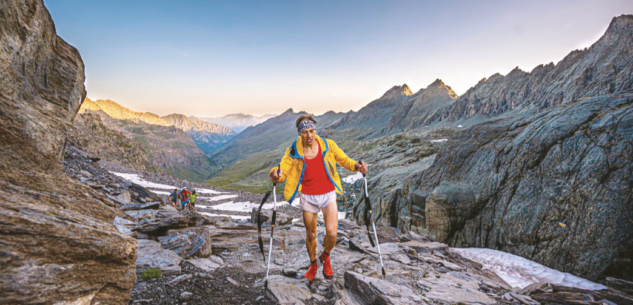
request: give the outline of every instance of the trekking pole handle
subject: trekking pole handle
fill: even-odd
[[[277,175],[280,179],[279,175],[280,177],[280,165],[279,163],[276,173],[277,171]],[[273,182],[273,187],[275,187],[277,183],[275,182]]]
[[[359,164],[362,168],[362,160],[359,160],[358,162],[358,166]],[[365,173],[361,174],[364,176],[362,177],[366,177],[366,174]]]

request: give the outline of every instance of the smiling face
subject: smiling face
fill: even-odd
[[[312,146],[315,140],[316,132],[317,131],[313,128],[308,128],[310,129],[303,130],[300,134],[302,141],[306,146]]]

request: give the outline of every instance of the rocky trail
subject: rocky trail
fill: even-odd
[[[377,227],[387,276],[382,278],[377,250],[370,245],[366,228],[348,219],[340,219],[337,244],[332,252],[332,260],[335,271],[335,280],[325,280],[320,272],[311,286],[303,276],[310,264],[305,249],[305,229],[301,220],[299,208],[280,201],[276,232],[274,240],[268,289],[264,289],[265,264],[257,244],[257,228],[254,218],[261,195],[216,189],[162,175],[129,171],[125,173],[117,172],[107,164],[71,146],[66,151],[64,169],[66,173],[100,193],[125,213],[126,217],[116,217],[114,223],[119,231],[137,239],[138,247],[136,267],[137,278],[128,304],[548,304],[552,303],[595,304],[633,304],[632,283],[609,278],[601,285],[552,270],[553,276],[541,271],[540,276],[522,274],[521,266],[511,275],[526,278],[518,287],[509,275],[509,265],[495,265],[490,256],[485,260],[464,249],[455,249],[412,232],[403,233],[394,227]],[[182,186],[196,189],[200,194],[195,211],[178,211],[166,203],[166,196],[173,188]],[[262,236],[266,242],[270,237],[270,217],[272,204],[266,203],[263,210],[264,220]],[[161,277],[143,280],[139,274],[150,268],[161,268]],[[320,252],[325,234],[323,223],[319,222],[317,238]],[[556,280],[561,276],[567,280]]]

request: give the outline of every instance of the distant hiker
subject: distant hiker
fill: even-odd
[[[184,186],[178,196],[181,202],[181,209],[184,210],[185,210],[188,205],[190,204],[190,200],[191,192],[185,187]]]
[[[192,210],[192,212],[195,208],[195,204],[197,193],[194,189],[190,196],[190,210]]]
[[[299,136],[292,145],[288,148],[280,163],[281,171],[277,176],[277,167],[270,169],[270,179],[274,182],[281,183],[285,181],[284,196],[288,203],[292,203],[297,193],[301,191],[300,202],[303,212],[303,218],[306,229],[306,245],[311,264],[304,276],[312,283],[318,270],[316,258],[317,244],[316,240],[318,211],[322,211],[326,228],[326,236],[324,242],[324,250],[319,257],[323,267],[323,274],[326,279],[333,279],[333,269],[331,264],[330,253],[336,242],[338,222],[338,213],[336,195],[343,193],[339,175],[336,169],[337,164],[353,172],[359,171],[367,173],[367,166],[364,162],[360,164],[346,155],[333,140],[320,138],[316,133],[316,119],[311,115],[301,115],[296,121],[296,125]]]
[[[178,189],[174,189],[172,193],[168,196],[168,199],[170,203],[173,207],[177,209],[177,201],[179,197],[178,194]]]

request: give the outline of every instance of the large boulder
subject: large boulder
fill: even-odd
[[[136,273],[140,274],[147,269],[154,268],[161,269],[163,275],[167,275],[180,274],[181,270],[180,265],[182,258],[174,251],[163,249],[160,243],[150,240],[138,240],[138,257],[136,263]]]
[[[133,230],[138,232],[155,235],[163,235],[170,229],[182,228],[196,225],[198,220],[197,214],[191,213],[180,213],[167,210],[159,210],[159,212],[155,214],[153,218],[145,218],[140,221]]]
[[[208,228],[191,228],[186,230],[172,233],[167,236],[158,237],[158,239],[164,249],[172,250],[182,257],[186,258],[194,256],[203,258],[208,257],[212,254],[212,249],[211,230]]]
[[[84,82],[84,66],[78,51],[56,35],[52,19],[41,0],[0,1],[0,144],[0,228],[1,259],[0,268],[0,303],[77,304],[126,304],[135,281],[136,241],[117,230],[113,223],[116,216],[125,216],[122,212],[108,206],[95,191],[73,180],[61,171],[60,159],[64,156],[66,133],[85,95]]]

